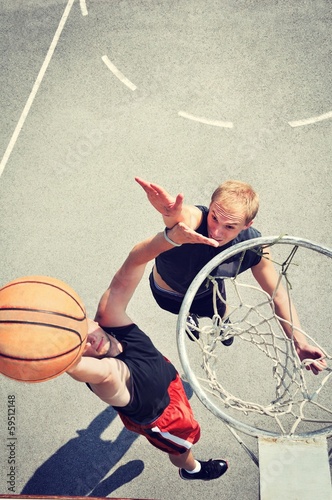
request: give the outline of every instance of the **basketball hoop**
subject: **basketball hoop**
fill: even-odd
[[[332,498],[327,439],[332,434],[331,381],[332,374],[331,365],[332,356],[330,328],[331,322],[331,264],[332,250],[304,239],[286,236],[280,237],[273,236],[253,239],[233,246],[222,252],[203,267],[192,282],[183,300],[177,323],[177,340],[179,356],[185,376],[195,393],[208,410],[223,422],[260,470],[260,500],[296,499],[310,500],[319,492],[320,498]],[[327,368],[315,376],[307,367],[314,361],[310,359],[300,361],[292,338],[287,337],[281,325],[284,320],[276,315],[273,299],[281,283],[287,292],[289,308],[292,301],[298,311],[302,326],[300,331],[311,345],[316,345],[323,353]],[[246,252],[259,252],[263,258],[268,258],[264,252],[267,247],[273,247],[273,262],[279,273],[279,279],[272,296],[263,291],[249,273],[227,275],[227,260],[234,258],[239,262],[238,270]],[[203,281],[212,283],[214,318],[199,318],[199,324],[196,328],[187,320],[193,300]],[[257,438],[259,459],[254,452],[239,436],[236,430]],[[217,298],[226,305],[226,314],[223,319],[218,315]],[[221,296],[218,285],[220,279],[225,280],[226,300]],[[288,324],[294,334],[296,328],[291,315]],[[234,337],[233,345],[227,346],[222,342]]]
[[[286,236],[257,238],[234,245],[212,259],[195,277],[184,298],[177,322],[177,339],[179,355],[185,376],[200,400],[214,415],[235,429],[255,437],[272,437],[289,436],[301,438],[328,437],[332,435],[331,377],[332,343],[327,315],[331,313],[330,298],[331,274],[329,266],[332,250],[304,239]],[[304,334],[310,343],[320,348],[328,365],[326,369],[316,376],[305,368],[312,360],[299,361],[294,342],[285,335],[281,325],[282,320],[275,314],[273,297],[281,283],[287,291],[288,299],[293,301],[299,313]],[[259,252],[265,259],[264,252],[265,247],[273,247],[273,261],[280,277],[272,298],[260,288],[249,272],[229,277],[223,270],[222,264],[235,256],[239,256],[239,261],[249,251]],[[213,305],[215,313],[213,318],[199,318],[198,340],[191,334],[187,320],[193,299],[202,283],[208,280],[213,284]],[[219,318],[216,303],[217,297],[225,302],[227,309],[226,317]],[[220,279],[224,279],[227,295],[226,301],[221,297],[217,286]],[[225,348],[221,341],[234,336],[234,345]],[[192,335],[192,341],[187,338]]]

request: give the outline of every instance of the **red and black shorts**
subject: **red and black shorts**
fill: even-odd
[[[126,416],[118,413],[125,427],[129,430],[142,435],[146,437],[151,444],[162,451],[174,455],[181,455],[191,448],[200,438],[200,428],[199,424],[195,419],[190,404],[186,395],[184,389],[179,373],[175,380],[171,382],[168,392],[171,401],[160,417],[151,423],[146,425],[142,425],[134,422]]]

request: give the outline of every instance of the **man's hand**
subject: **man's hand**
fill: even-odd
[[[325,357],[323,353],[320,349],[315,346],[309,344],[303,345],[296,344],[296,350],[298,355],[300,359],[305,365],[307,370],[311,370],[315,375],[327,368],[327,364],[324,358]],[[318,361],[312,361],[316,359]]]
[[[169,217],[176,218],[180,214],[182,209],[184,196],[183,194],[179,194],[175,197],[171,196],[167,191],[158,185],[143,180],[137,177],[135,177],[136,182],[144,189],[150,202],[155,209],[162,214],[163,217]]]
[[[182,222],[180,222],[172,227],[174,228],[168,230],[167,234],[169,238],[173,241],[178,244],[204,244],[209,245],[215,247],[219,246],[219,242],[211,238],[206,237],[198,233]]]

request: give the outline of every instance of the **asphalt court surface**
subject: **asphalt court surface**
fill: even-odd
[[[134,181],[135,175],[159,183],[172,193],[184,192],[187,203],[208,204],[212,190],[222,181],[233,177],[251,183],[260,195],[261,207],[255,225],[265,236],[288,233],[332,247],[331,228],[331,6],[329,1],[207,1],[101,1],[0,0],[1,71],[0,156],[0,225],[1,285],[17,277],[34,274],[54,276],[69,283],[81,296],[92,316],[102,293],[134,243],[162,229],[160,217],[153,211],[140,187]],[[197,458],[227,458],[231,468],[219,481],[189,484],[179,479],[176,471],[166,458],[140,438],[125,431],[116,415],[82,386],[65,375],[44,384],[24,385],[1,377],[0,432],[5,450],[7,397],[14,394],[17,406],[17,433],[15,493],[151,498],[234,499],[254,500],[259,498],[259,470],[226,428],[187,389],[196,416],[202,426],[202,438],[195,448]],[[175,339],[176,317],[159,310],[151,296],[147,280],[150,266],[129,307],[130,314],[181,372]],[[0,493],[7,493],[7,459],[1,451]],[[321,318],[321,328],[327,330],[327,318]],[[319,290],[315,290],[313,304],[319,299]],[[248,438],[255,449],[255,440]]]

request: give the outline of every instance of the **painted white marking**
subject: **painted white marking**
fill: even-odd
[[[71,9],[75,0],[69,0],[63,14],[59,24],[46,56],[33,87],[31,92],[20,117],[6,150],[0,164],[0,178],[2,174],[13,149],[26,119],[31,107],[40,85],[44,76],[53,54]]]
[[[102,55],[102,59],[105,64],[116,77],[129,88],[133,91],[136,90],[137,87],[123,75],[109,59],[105,54],[103,57]]]
[[[306,119],[295,121],[291,121],[287,123],[292,127],[296,127],[303,126],[316,123],[325,120],[332,118],[332,111],[324,114]]]
[[[227,122],[223,121],[206,119],[207,118],[202,117],[198,117],[182,111],[179,111],[178,114],[179,116],[195,121],[209,125],[210,125],[227,128],[233,128],[233,123],[231,122]]]
[[[80,4],[81,12],[83,16],[87,16],[88,15],[88,11],[87,9],[85,0],[80,0]]]

